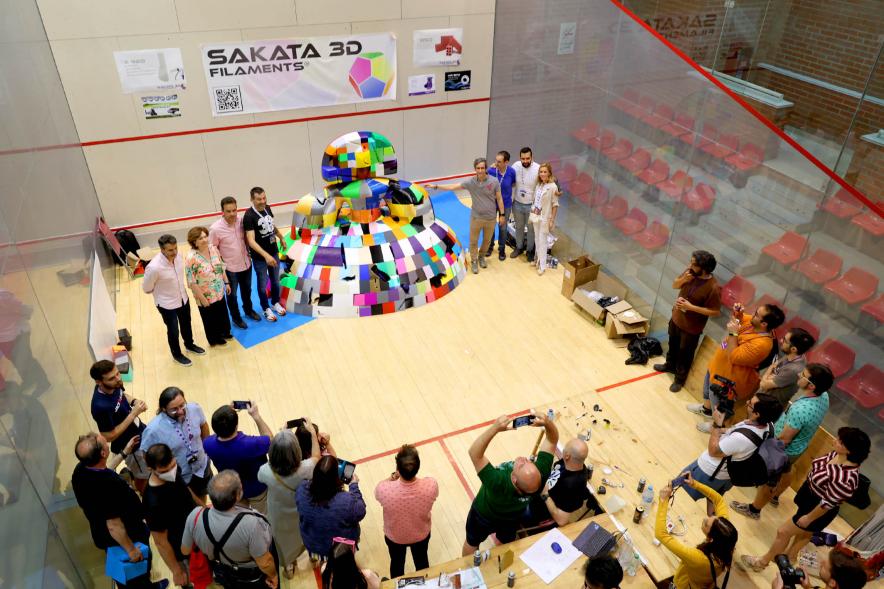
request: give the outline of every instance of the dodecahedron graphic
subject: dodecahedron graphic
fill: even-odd
[[[387,59],[382,52],[371,52],[357,56],[349,72],[349,81],[358,95],[364,99],[380,98],[386,94],[393,81],[394,76]]]

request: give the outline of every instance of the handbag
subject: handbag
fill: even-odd
[[[532,211],[529,215],[528,219],[529,223],[534,224],[540,223],[542,219],[541,215],[533,212],[533,209]]]
[[[195,589],[206,589],[213,581],[210,565],[207,556],[194,544],[190,555],[188,559],[189,579]],[[197,514],[193,521],[194,529],[200,515],[206,508],[202,508]]]

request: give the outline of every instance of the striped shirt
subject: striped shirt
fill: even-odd
[[[812,462],[808,478],[811,490],[821,498],[821,506],[826,509],[831,509],[852,496],[859,484],[859,476],[858,467],[832,463],[837,454],[833,451],[827,455],[816,458]]]

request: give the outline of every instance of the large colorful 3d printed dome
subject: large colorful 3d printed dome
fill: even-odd
[[[385,177],[398,171],[395,152],[390,141],[379,133],[360,131],[346,134],[332,141],[326,149],[322,160],[322,177],[328,181],[322,196],[306,195],[296,205],[290,234],[286,239],[286,256],[291,262],[290,270],[281,278],[282,302],[288,311],[309,316],[368,316],[388,313],[432,302],[454,289],[465,276],[464,252],[453,231],[435,216],[428,194],[420,184]]]

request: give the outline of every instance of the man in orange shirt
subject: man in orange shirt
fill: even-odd
[[[719,401],[714,392],[710,391],[710,379],[719,376],[734,381],[735,400],[741,404],[746,402],[758,388],[760,380],[757,370],[759,364],[766,359],[773,349],[774,339],[773,330],[781,325],[785,319],[783,311],[775,305],[764,305],[758,308],[754,315],[744,314],[742,303],[737,303],[733,310],[733,316],[727,325],[728,334],[717,350],[709,364],[704,381],[704,402],[700,404],[689,404],[686,409],[711,420],[713,408],[718,406]],[[711,432],[711,421],[704,421],[696,426],[699,431],[706,433]]]

